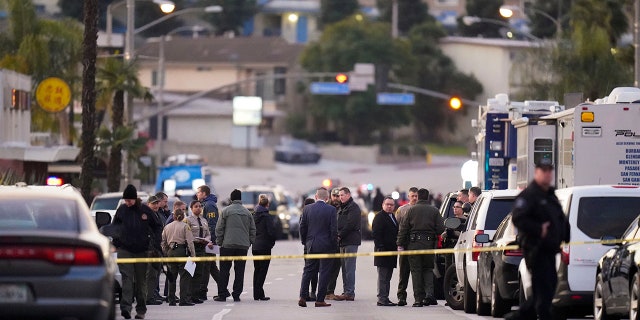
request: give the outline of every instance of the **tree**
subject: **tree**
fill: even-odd
[[[552,38],[556,36],[557,28],[555,23],[551,19],[540,12],[543,12],[557,20],[561,25],[562,30],[568,29],[568,19],[567,19],[571,5],[571,0],[539,0],[531,3],[525,3],[525,12],[530,21],[529,26],[532,34],[539,38]]]
[[[307,46],[301,57],[302,64],[306,70],[313,72],[345,72],[353,69],[355,62],[391,65],[391,74],[395,76],[407,74],[411,68],[413,60],[409,53],[409,47],[407,41],[391,39],[389,25],[379,22],[359,21],[352,17],[328,26],[321,37],[320,41]],[[347,96],[309,96],[309,107],[305,112],[311,116],[316,127],[309,139],[316,140],[334,134],[340,141],[350,144],[369,144],[378,140],[376,136],[384,135],[391,128],[408,122],[407,107],[386,107],[377,105],[373,87],[365,92],[353,92]]]
[[[429,22],[413,27],[409,34],[409,38],[413,55],[416,59],[415,63],[414,78],[405,80],[413,83],[419,87],[472,99],[482,92],[482,85],[472,76],[465,75],[458,71],[453,61],[445,55],[439,48],[438,40],[446,35],[446,31],[440,26],[433,22]],[[416,98],[416,106],[411,111],[418,136],[418,139],[437,142],[447,142],[448,133],[455,130],[458,113],[449,109],[445,100],[419,95]]]
[[[623,61],[613,54],[611,48],[615,44],[617,31],[617,23],[612,23],[615,12],[608,2],[596,0],[575,0],[569,13],[570,27],[564,37],[556,46],[547,46],[532,54],[535,58],[533,63],[529,64],[530,69],[523,72],[525,87],[524,95],[529,97],[559,99],[567,92],[582,92],[585,98],[593,100],[604,96],[617,86],[629,85],[632,81],[632,69]]]
[[[133,131],[129,131],[125,126],[123,121],[124,117],[124,100],[125,92],[129,95],[135,98],[150,98],[148,90],[141,85],[137,75],[138,74],[135,61],[127,62],[113,58],[108,58],[102,67],[98,69],[99,87],[102,93],[112,97],[111,116],[112,132],[114,137],[107,140],[113,142],[110,146],[107,173],[107,187],[109,192],[115,192],[119,190],[122,171],[121,165],[122,161],[122,153],[126,140],[131,140]],[[126,134],[127,132],[131,133],[127,138]]]
[[[235,34],[239,34],[241,29],[246,21],[254,16],[257,9],[256,0],[200,0],[197,5],[203,7],[214,5],[218,5],[222,7],[223,11],[219,13],[215,13],[205,14],[205,19],[215,26],[217,35],[221,35],[227,32],[232,32]]]
[[[398,0],[398,30],[400,34],[407,34],[412,27],[428,21],[432,21],[435,19],[428,14],[428,5],[424,2],[420,0]],[[392,17],[392,0],[376,0],[377,6],[380,12],[380,21],[391,23]]]
[[[359,4],[357,0],[321,0],[320,26],[325,26],[342,20],[356,13],[359,8]]]
[[[87,204],[91,204],[91,186],[94,179],[93,171],[95,162],[94,149],[96,137],[95,114],[95,101],[96,91],[95,87],[97,47],[97,36],[98,30],[97,26],[98,16],[98,0],[86,0],[84,7],[84,33],[82,47],[83,56],[82,61],[83,68],[82,79],[82,134],[81,138],[82,144],[80,156],[82,169],[80,179],[80,190]]]
[[[508,24],[506,20],[499,13],[499,8],[504,4],[504,0],[467,0],[466,5],[466,11],[468,16],[472,16],[504,22],[504,24]],[[462,36],[473,37],[500,38],[504,37],[500,30],[506,28],[498,23],[484,22],[480,22],[469,25],[464,25],[462,17],[458,17],[458,27],[459,31]]]

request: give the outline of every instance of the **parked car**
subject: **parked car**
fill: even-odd
[[[556,194],[562,205],[564,213],[568,217],[571,228],[570,242],[596,241],[606,237],[620,238],[629,225],[640,213],[640,186],[625,186],[595,185],[574,187],[556,190]],[[593,298],[598,261],[611,247],[600,244],[583,244],[581,245],[564,245],[561,252],[556,258],[558,269],[558,284],[552,306],[552,311],[554,318],[563,319],[569,316],[583,316],[593,313]],[[530,276],[523,259],[519,268],[520,277],[522,286],[523,298],[530,296],[531,288]]]
[[[476,236],[476,243],[488,243],[488,247],[503,250],[481,252],[478,259],[478,271],[476,297],[476,311],[478,315],[487,315],[491,314],[494,317],[500,317],[509,312],[512,306],[518,304],[518,291],[519,287],[518,274],[518,269],[520,262],[523,258],[522,251],[518,249],[504,249],[504,247],[517,245],[516,239],[517,235],[517,230],[513,224],[511,214],[508,214],[498,227],[492,239],[486,234]]]
[[[56,186],[30,186],[23,183],[19,183],[13,186],[0,186],[0,266],[0,300],[2,317],[15,319],[36,318],[115,319],[115,305],[113,284],[116,263],[111,254],[111,246],[108,238],[100,234],[90,214],[89,209],[80,193],[70,185]]]
[[[257,204],[259,195],[262,194],[266,194],[269,198],[269,212],[275,218],[277,233],[280,234],[280,239],[288,239],[289,233],[289,222],[287,218],[289,207],[285,194],[285,190],[281,186],[258,185],[248,185],[240,188],[241,194],[241,200],[243,205],[252,212]]]
[[[604,256],[600,258],[596,273],[593,305],[594,319],[599,320],[605,319],[629,317],[631,319],[635,320],[640,318],[638,310],[640,295],[640,275],[638,272],[640,265],[640,249],[639,216],[629,226],[622,236],[623,242],[619,244],[608,245],[613,247],[606,252]]]
[[[491,238],[502,221],[512,209],[515,197],[519,194],[520,190],[489,190],[483,192],[476,201],[469,215],[465,231],[461,233],[455,248],[461,250],[454,254],[457,278],[462,284],[464,293],[463,304],[463,308],[466,313],[472,313],[476,312],[476,307],[477,263],[480,252],[470,252],[471,249],[484,246],[482,244],[475,241],[476,235],[483,234],[488,234]]]
[[[115,215],[115,213],[120,204],[122,204],[122,192],[111,192],[98,195],[94,198],[90,206],[90,213],[91,217],[95,217],[97,211],[101,211],[108,212],[111,216],[112,220]],[[146,192],[138,191],[138,196],[144,203],[149,196]]]
[[[436,299],[445,299],[451,308],[455,310],[460,310],[462,307],[462,302],[463,296],[462,289],[459,285],[455,273],[455,266],[447,281],[446,273],[445,256],[448,254],[435,254],[435,265],[433,270],[434,274],[434,292]],[[454,217],[453,206],[457,198],[457,192],[451,192],[445,196],[439,210],[444,222],[448,218]],[[443,247],[442,238],[443,237],[439,236],[439,243],[438,247]]]
[[[313,144],[304,140],[292,139],[282,139],[281,144],[275,147],[275,161],[290,163],[318,163],[321,158],[321,154],[318,148]]]

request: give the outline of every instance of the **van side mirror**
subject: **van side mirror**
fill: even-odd
[[[615,241],[617,240],[616,237],[607,235],[604,236],[602,236],[600,240],[602,241],[602,245],[607,246],[615,246],[621,243],[619,241]]]
[[[97,227],[100,228],[111,223],[111,216],[108,212],[102,211],[97,211],[95,216],[96,222]]]
[[[478,243],[487,243],[491,242],[489,234],[478,234],[476,235],[475,236],[475,242]]]
[[[462,223],[460,219],[455,217],[453,218],[449,218],[444,221],[444,226],[449,229],[457,229],[461,224]]]

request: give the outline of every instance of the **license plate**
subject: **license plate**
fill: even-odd
[[[28,300],[28,289],[26,285],[20,284],[0,284],[0,303],[26,303]]]

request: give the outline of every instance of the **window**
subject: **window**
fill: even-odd
[[[620,238],[629,225],[639,215],[640,201],[640,197],[584,197],[579,200],[577,223],[578,229],[593,239],[599,239],[604,236],[612,236],[616,238]]]
[[[629,226],[627,230],[624,233],[622,238],[625,240],[634,240],[636,236],[636,234],[638,230],[638,219],[636,218]]]
[[[44,230],[67,231],[78,231],[77,205],[75,201],[63,199],[40,199],[36,201],[21,199],[5,199],[0,201],[0,230],[13,230],[17,229],[24,230]]]
[[[491,199],[493,200],[489,203],[489,207],[487,211],[487,215],[485,223],[484,230],[495,230],[499,226],[502,221],[511,211],[513,207],[514,199]]]

